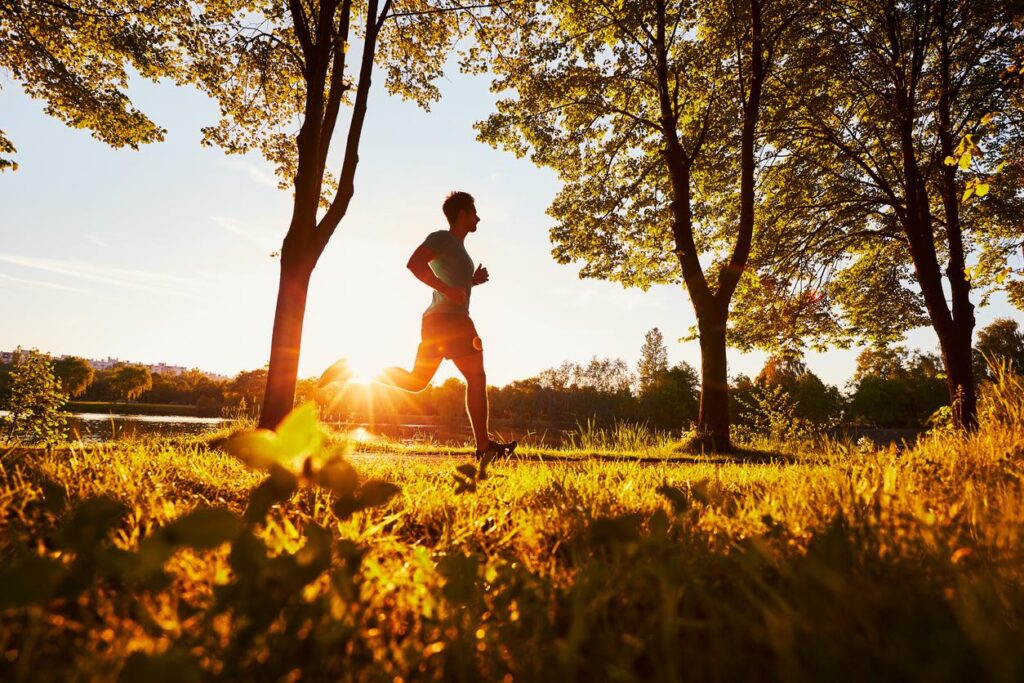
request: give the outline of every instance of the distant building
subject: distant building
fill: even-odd
[[[184,373],[187,369],[183,366],[172,366],[161,362],[157,364],[144,365],[151,373],[164,375],[165,376],[175,376]]]
[[[104,360],[90,359],[83,359],[95,370],[106,370],[117,366],[123,364],[123,361],[110,357]],[[67,355],[62,355],[61,358],[68,357]]]
[[[152,373],[167,376],[178,376],[190,370],[184,366],[170,365],[163,362],[153,364],[135,363],[108,356],[104,359],[98,359],[84,358],[85,362],[96,371],[108,370],[115,367],[126,364],[141,365],[146,368]],[[12,364],[17,356],[26,352],[22,347],[18,346],[14,351],[0,351],[0,363],[7,364]],[[213,381],[227,381],[230,377],[216,373],[195,369],[205,377]],[[62,354],[54,357],[60,359],[74,357],[70,354]]]
[[[14,362],[16,356],[18,356],[22,351],[20,346],[13,351],[0,351],[0,363],[6,364],[10,364]]]

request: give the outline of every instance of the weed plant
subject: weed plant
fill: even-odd
[[[752,462],[742,458],[685,462],[621,457],[613,461],[581,457],[629,443],[634,454],[668,445],[634,431],[584,431],[563,460],[509,460],[480,473],[460,451],[447,460],[381,451],[352,458],[352,445],[335,436],[317,443],[289,478],[248,468],[209,439],[150,440],[57,450],[11,449],[0,459],[0,493],[5,511],[0,534],[0,680],[676,681],[1024,680],[1024,388],[1019,377],[1005,374],[984,394],[977,433],[937,432],[905,450],[874,450],[834,442],[805,457]],[[250,445],[246,460],[258,466],[260,448]],[[358,482],[349,479],[348,461],[358,463]]]

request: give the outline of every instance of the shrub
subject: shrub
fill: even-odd
[[[10,414],[3,419],[5,439],[52,445],[66,439],[67,429],[67,413],[62,410],[68,399],[54,373],[49,356],[33,350],[10,372],[10,394],[5,405]]]

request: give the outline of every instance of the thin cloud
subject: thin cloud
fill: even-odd
[[[279,242],[279,238],[271,233],[267,230],[251,224],[243,224],[237,220],[218,215],[210,215],[210,220],[229,232],[239,236],[263,249],[269,249]]]
[[[203,284],[196,279],[138,270],[103,266],[75,260],[42,258],[0,253],[0,261],[27,268],[117,287],[164,293],[183,294],[182,289],[199,287]]]
[[[277,188],[278,184],[278,179],[272,174],[261,168],[254,163],[235,159],[229,159],[223,163],[229,169],[245,173],[254,182],[261,185]]]
[[[51,288],[66,291],[85,293],[85,290],[75,287],[52,282],[22,278],[17,277],[4,273],[0,273],[0,278],[18,283]]]
[[[92,234],[86,235],[86,239],[92,243],[100,247],[105,247],[109,246],[109,242],[105,238]]]

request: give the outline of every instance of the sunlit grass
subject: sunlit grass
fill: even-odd
[[[782,680],[1020,680],[1024,667],[1024,391],[1018,378],[1006,377],[985,395],[980,432],[968,436],[937,432],[908,450],[871,449],[835,442],[774,445],[781,457],[757,462],[677,454],[671,439],[628,425],[602,430],[584,423],[565,450],[522,444],[519,459],[495,462],[475,493],[455,494],[454,465],[470,461],[470,446],[400,445],[339,432],[331,440],[351,442],[359,474],[395,482],[402,491],[384,506],[339,519],[325,490],[305,487],[273,511],[257,533],[276,553],[297,553],[313,523],[364,548],[355,583],[346,583],[352,565],[336,557],[332,569],[300,590],[268,630],[234,641],[246,623],[238,611],[207,617],[215,593],[234,576],[227,549],[178,552],[167,566],[169,585],[128,591],[109,581],[86,591],[77,602],[60,601],[0,612],[0,679],[116,679],[130,652],[185,654],[209,676],[232,679],[403,680]],[[6,509],[0,551],[3,562],[29,554],[52,554],[66,514],[48,504],[56,483],[64,487],[70,503],[103,494],[115,496],[130,510],[112,538],[117,546],[131,550],[153,529],[202,504],[241,510],[261,477],[216,447],[228,431],[209,438],[150,439],[53,451],[16,450],[0,459],[0,500]]]

